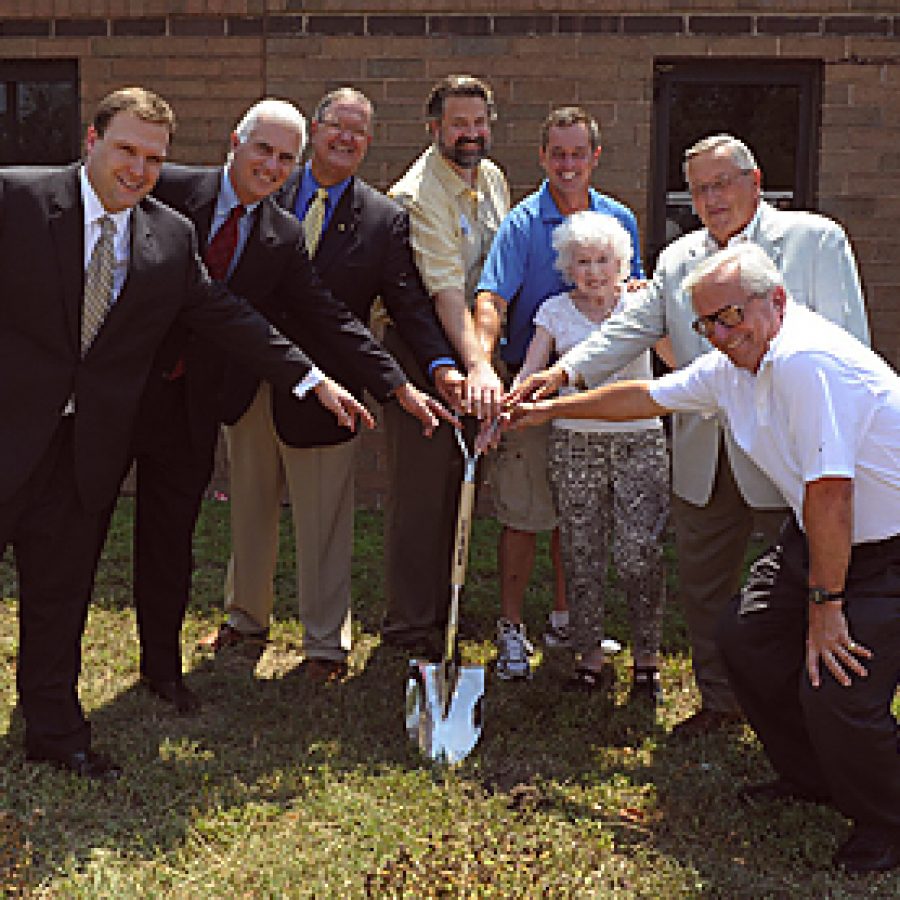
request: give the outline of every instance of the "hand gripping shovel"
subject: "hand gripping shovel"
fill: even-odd
[[[410,660],[406,691],[406,729],[410,738],[424,755],[439,762],[454,763],[461,761],[472,751],[482,732],[482,701],[485,683],[485,672],[482,666],[464,666],[459,663],[457,641],[460,596],[465,578],[475,490],[475,471],[480,449],[470,453],[461,430],[456,428],[455,435],[465,461],[464,476],[461,487],[451,574],[451,597],[443,659],[435,664],[417,660]]]

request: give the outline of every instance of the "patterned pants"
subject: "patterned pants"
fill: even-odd
[[[610,560],[615,567],[619,585],[627,599],[635,658],[654,655],[659,650],[665,589],[661,537],[668,516],[669,468],[664,435],[661,430],[608,433],[579,432],[553,427],[550,440],[549,472],[560,521],[560,535],[574,652],[584,654],[593,648],[603,639],[604,599],[608,593]]]

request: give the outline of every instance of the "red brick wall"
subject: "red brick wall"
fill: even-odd
[[[486,77],[496,89],[500,115],[495,134],[495,157],[507,171],[517,198],[533,187],[540,175],[536,162],[536,136],[541,118],[555,105],[577,101],[599,116],[603,125],[604,152],[596,183],[634,208],[642,225],[647,218],[654,57],[822,59],[824,74],[818,207],[846,225],[857,251],[868,299],[876,346],[895,366],[900,365],[900,267],[894,248],[900,214],[900,13],[896,0],[794,0],[789,5],[749,0],[646,0],[624,4],[619,0],[513,0],[433,2],[426,0],[151,0],[0,0],[0,52],[3,58],[77,58],[81,64],[83,116],[107,90],[128,83],[143,83],[172,100],[181,123],[172,155],[180,160],[211,162],[221,158],[229,128],[247,105],[264,93],[290,98],[307,111],[324,90],[350,82],[371,96],[378,110],[376,139],[362,174],[381,187],[391,183],[425,144],[420,109],[429,84],[449,71],[466,71]]]

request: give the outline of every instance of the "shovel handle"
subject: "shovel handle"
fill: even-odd
[[[475,493],[475,483],[468,481],[463,481],[460,493],[451,575],[451,584],[462,587],[465,579],[468,557],[469,540]]]

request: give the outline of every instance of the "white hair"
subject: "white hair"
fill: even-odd
[[[285,126],[294,130],[298,133],[300,138],[297,159],[301,156],[306,144],[307,136],[307,129],[306,120],[302,113],[291,103],[285,100],[266,98],[257,102],[250,107],[235,127],[234,131],[242,143],[248,139],[260,122],[265,121]]]
[[[767,295],[776,287],[785,287],[782,276],[772,261],[762,248],[753,243],[745,242],[719,251],[702,262],[682,282],[682,289],[692,296],[695,289],[702,283],[724,268],[732,264],[737,267],[739,284],[742,290],[749,296],[757,297]]]
[[[552,245],[556,253],[555,267],[569,285],[574,283],[571,273],[574,254],[579,247],[590,246],[607,246],[618,263],[620,280],[626,281],[630,273],[633,250],[631,236],[618,220],[610,215],[592,211],[585,211],[571,214],[554,231],[552,237]]]
[[[683,163],[683,174],[687,182],[687,167],[692,159],[704,153],[710,152],[722,147],[726,149],[732,161],[740,171],[753,171],[759,168],[756,158],[747,145],[732,135],[723,133],[706,137],[697,142],[685,151]]]

